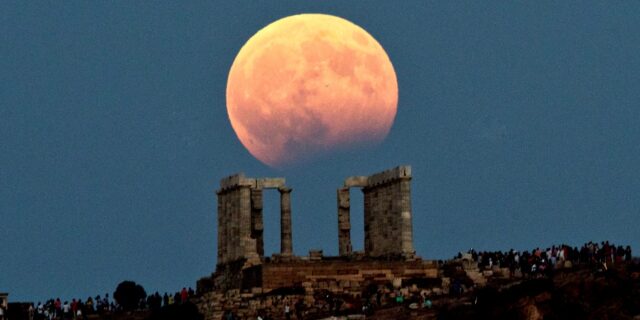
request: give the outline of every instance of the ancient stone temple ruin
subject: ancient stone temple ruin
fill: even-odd
[[[280,193],[281,217],[281,255],[287,257],[292,256],[291,212],[290,197],[291,189],[286,187],[284,178],[262,178],[258,179],[248,178],[242,174],[238,174],[222,179],[220,188],[217,192],[218,200],[218,264],[221,265],[240,260],[246,260],[247,266],[260,264],[264,255],[263,228],[263,190],[268,189],[277,189]]]
[[[339,248],[340,257],[352,254],[350,216],[350,188],[356,187],[361,188],[364,194],[365,255],[369,257],[399,256],[407,258],[413,257],[414,253],[412,232],[411,209],[411,191],[410,187],[411,171],[410,166],[402,166],[370,176],[354,176],[346,179],[343,186],[337,190],[338,206]]]
[[[400,166],[373,175],[348,177],[337,190],[337,211],[339,256],[333,257],[324,256],[321,250],[311,250],[308,256],[295,256],[292,251],[291,198],[292,189],[286,186],[285,178],[251,178],[238,174],[222,179],[217,193],[218,201],[218,250],[216,271],[209,277],[202,278],[198,283],[198,290],[203,298],[199,306],[203,313],[217,319],[224,311],[231,310],[244,316],[255,316],[259,310],[267,310],[275,305],[266,297],[276,297],[275,292],[296,292],[296,299],[312,307],[318,292],[330,292],[343,295],[360,296],[367,287],[416,278],[436,278],[438,271],[436,262],[423,260],[415,254],[413,243],[411,197],[411,167]],[[264,255],[263,233],[263,192],[267,189],[276,189],[280,194],[281,251],[268,258]],[[350,188],[360,188],[364,195],[364,252],[354,252],[351,245]]]

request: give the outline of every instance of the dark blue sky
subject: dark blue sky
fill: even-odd
[[[251,176],[284,176],[292,189],[294,251],[300,255],[315,247],[337,254],[337,225],[335,191],[346,176],[368,174],[400,164],[413,165],[414,244],[421,257],[445,258],[465,249],[523,249],[565,242],[576,246],[588,240],[608,240],[640,248],[640,18],[640,2],[533,3],[471,2],[299,2],[170,2],[0,1],[0,291],[9,291],[11,300],[37,300],[58,296],[67,299],[112,292],[122,279],[139,281],[148,291],[177,290],[212,272],[216,261],[216,189],[221,178],[240,170]],[[386,141],[377,147],[345,153],[314,163],[276,171],[260,163],[243,148],[229,124],[225,103],[226,78],[233,59],[246,40],[265,25],[287,15],[311,12],[337,15],[362,26],[383,45],[395,67],[399,84],[399,103],[396,121]],[[278,194],[274,191],[266,197],[266,248],[271,253],[279,251]],[[353,206],[355,248],[362,249],[362,206]],[[354,202],[363,199],[360,192],[354,191]]]

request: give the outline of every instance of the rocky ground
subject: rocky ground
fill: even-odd
[[[503,279],[497,278],[491,280],[481,287],[470,288],[461,295],[456,297],[444,294],[432,298],[432,308],[417,308],[416,302],[408,301],[400,305],[393,302],[383,307],[374,309],[372,313],[366,316],[357,314],[356,310],[343,310],[333,318],[328,314],[307,315],[306,319],[371,319],[375,320],[434,319],[529,319],[533,320],[552,319],[619,319],[640,320],[640,264],[634,263],[617,266],[606,270],[598,270],[588,267],[561,269],[545,277]],[[144,311],[88,317],[95,320],[125,320],[162,319],[199,320],[204,318],[194,304],[188,303],[183,305],[174,305],[155,313]]]
[[[403,306],[378,310],[366,319],[386,320],[391,319],[530,319],[640,319],[640,265],[626,265],[621,267],[602,271],[593,270],[588,268],[559,271],[548,277],[501,282],[490,282],[483,288],[464,294],[458,298],[444,297],[434,301],[434,307],[430,310],[412,310]]]

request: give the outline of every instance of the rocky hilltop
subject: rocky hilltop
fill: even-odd
[[[448,294],[434,298],[431,308],[412,309],[410,305],[405,305],[375,310],[367,319],[533,319],[640,319],[640,266],[637,262],[614,267],[606,270],[580,267],[558,270],[549,275],[530,278],[519,278],[509,279],[491,278],[484,287],[474,289],[456,296]]]

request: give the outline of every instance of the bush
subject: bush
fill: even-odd
[[[123,281],[118,285],[114,294],[114,298],[123,310],[128,311],[136,310],[139,306],[141,301],[147,297],[145,289],[141,286],[132,281]]]

